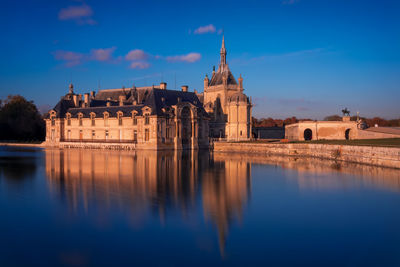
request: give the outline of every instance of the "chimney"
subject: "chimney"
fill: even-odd
[[[167,87],[167,83],[163,82],[161,82],[160,85],[160,89],[161,89],[165,90]]]
[[[78,97],[80,96],[76,95],[73,95],[73,100],[75,108],[76,106],[77,108],[79,104],[79,100]]]
[[[89,105],[89,93],[85,93],[84,96],[84,103],[85,107],[88,107]]]
[[[183,85],[182,87],[181,85],[182,92],[188,92],[188,86],[187,85]]]
[[[120,95],[119,98],[119,105],[122,106],[124,105],[124,101],[126,100],[126,96],[124,95]]]

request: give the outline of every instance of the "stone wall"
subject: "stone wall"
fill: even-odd
[[[359,163],[385,167],[398,168],[400,169],[400,148],[384,147],[362,146],[333,145],[317,144],[271,144],[249,143],[240,143],[214,142],[214,152],[228,152],[247,153],[263,155],[286,155],[296,157],[304,156],[328,159],[333,160]]]

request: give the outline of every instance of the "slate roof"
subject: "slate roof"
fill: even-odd
[[[223,84],[223,75],[227,75],[227,84],[230,85],[237,85],[237,83],[233,75],[229,69],[227,65],[225,65],[225,69],[223,71],[221,67],[220,67],[217,72],[215,72],[212,76],[209,86],[213,86]]]
[[[95,98],[91,100],[88,107],[75,107],[71,96],[67,95],[60,100],[54,108],[57,113],[56,118],[64,118],[67,112],[71,113],[71,117],[77,117],[78,113],[82,113],[84,117],[89,117],[92,112],[96,114],[96,116],[102,116],[105,111],[109,112],[111,117],[116,117],[118,111],[122,111],[124,115],[122,116],[131,116],[131,111],[136,110],[141,116],[143,107],[147,106],[152,109],[152,115],[165,115],[163,108],[167,108],[178,103],[178,99],[182,102],[188,102],[197,107],[197,111],[204,116],[208,116],[200,100],[199,100],[195,92],[186,92],[174,90],[168,90],[150,87],[144,87],[142,88],[125,90],[119,89],[102,90],[97,94]],[[119,96],[124,94],[127,99],[122,107],[119,104]],[[82,99],[79,104],[82,105]],[[108,102],[110,106],[106,107]],[[129,90],[129,94],[125,93]]]

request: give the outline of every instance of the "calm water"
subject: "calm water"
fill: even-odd
[[[31,265],[43,266],[47,265],[84,266],[89,265],[160,266],[189,265],[317,265],[322,266],[353,265],[400,266],[400,171],[389,169],[316,160],[281,157],[250,157],[234,154],[130,152],[88,150],[50,150],[0,147],[0,266]]]

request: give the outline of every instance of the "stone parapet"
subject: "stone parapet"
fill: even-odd
[[[400,148],[388,147],[362,146],[337,145],[323,144],[269,144],[247,143],[214,142],[214,152],[231,152],[257,154],[266,156],[271,155],[285,155],[295,157],[300,157],[302,156],[328,159],[333,160],[366,164],[385,167],[396,168],[400,169]]]

